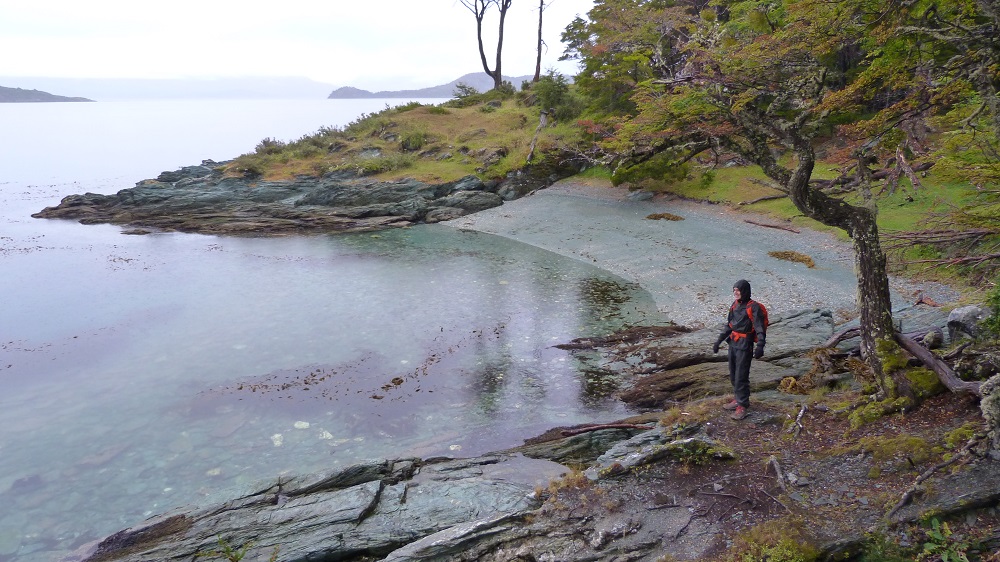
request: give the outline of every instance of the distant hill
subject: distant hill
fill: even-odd
[[[27,90],[20,88],[12,88],[0,86],[0,103],[21,103],[44,102],[92,102],[93,100],[81,97],[69,97],[57,95],[42,91],[36,90]]]
[[[323,99],[330,91],[332,84],[317,82],[306,78],[290,77],[202,78],[178,79],[66,78],[32,77],[0,77],[0,83],[48,91],[70,91],[98,101],[184,99]]]
[[[327,99],[357,99],[380,98],[453,98],[457,84],[463,83],[472,87],[481,92],[492,89],[494,82],[485,72],[467,74],[449,83],[422,89],[372,92],[348,86],[339,88],[330,93]],[[505,77],[504,79],[512,83],[518,89],[524,80],[532,80],[532,75],[516,77]]]

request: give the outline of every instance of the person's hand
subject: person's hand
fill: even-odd
[[[718,342],[715,342],[712,348],[713,349],[713,353],[717,354],[719,351],[720,346],[720,342],[716,341]]]
[[[764,349],[762,345],[757,345],[753,354],[754,359],[759,359],[763,357],[763,349]]]

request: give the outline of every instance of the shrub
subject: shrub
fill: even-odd
[[[942,523],[937,519],[932,519],[931,528],[926,530],[926,540],[923,545],[923,549],[916,560],[940,560],[944,562],[969,562],[967,555],[970,545],[954,536],[947,522]]]
[[[419,102],[414,101],[403,105],[398,106],[395,108],[396,112],[401,113],[409,111],[423,106],[423,104]]]
[[[352,167],[357,174],[362,176],[373,175],[406,168],[411,167],[414,161],[413,157],[409,155],[392,153],[384,155],[370,158],[361,159],[354,163]]]
[[[282,141],[270,137],[266,137],[257,144],[255,148],[255,153],[260,155],[271,154],[278,154],[285,148],[286,144]]]
[[[515,95],[517,91],[513,84],[508,81],[503,81],[499,88],[495,88],[491,91],[498,93],[504,97],[509,97]]]
[[[439,106],[431,106],[427,108],[427,113],[437,115],[447,115],[451,113],[450,111],[443,107]]]
[[[766,560],[772,562],[812,562],[818,559],[819,551],[810,544],[801,520],[786,517],[781,519],[769,521],[741,533],[734,542],[733,554],[728,560],[735,562],[758,562]]]
[[[453,94],[456,99],[462,100],[469,97],[477,95],[480,93],[477,89],[465,83],[459,82],[455,87]]]
[[[864,550],[859,558],[859,562],[912,562],[913,556],[905,551],[900,545],[881,534],[867,535],[863,548]]]
[[[407,151],[413,151],[420,150],[428,141],[428,136],[426,132],[422,131],[408,131],[402,135],[400,142],[401,149]]]
[[[325,153],[325,149],[311,142],[305,143],[295,143],[297,144],[284,154],[290,153],[291,158],[300,159],[309,159],[321,155]]]
[[[537,96],[539,105],[544,109],[556,108],[561,105],[568,96],[569,88],[568,82],[564,76],[550,69],[546,75],[542,76],[533,88]]]
[[[985,304],[990,314],[988,317],[981,321],[979,326],[982,330],[983,334],[995,339],[1000,338],[1000,277],[994,281],[993,286],[986,295]]]

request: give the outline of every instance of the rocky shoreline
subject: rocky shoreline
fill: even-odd
[[[777,522],[788,535],[814,546],[823,560],[848,560],[874,532],[908,533],[906,526],[927,516],[964,515],[969,527],[989,532],[1000,549],[1000,454],[993,439],[975,441],[975,454],[965,454],[955,470],[930,471],[917,494],[910,490],[941,454],[929,450],[963,447],[956,437],[975,434],[989,408],[1000,411],[1000,393],[985,395],[983,407],[966,397],[943,393],[916,411],[853,428],[837,398],[858,393],[852,375],[839,363],[819,372],[811,352],[828,341],[850,316],[854,300],[851,269],[842,245],[821,234],[797,237],[689,206],[688,221],[671,225],[647,219],[658,203],[629,200],[620,193],[560,184],[549,195],[530,183],[488,185],[471,177],[442,186],[330,176],[282,183],[220,177],[210,164],[161,175],[115,195],[74,195],[35,216],[123,224],[133,228],[252,235],[365,230],[447,220],[449,226],[503,235],[592,262],[640,284],[655,295],[672,290],[689,296],[689,307],[663,302],[662,311],[678,324],[667,328],[641,328],[600,339],[562,343],[592,368],[619,373],[636,382],[619,396],[642,414],[613,424],[556,428],[516,448],[475,458],[379,459],[330,472],[264,481],[252,492],[214,505],[182,507],[80,548],[64,562],[187,560],[232,548],[246,550],[244,560],[483,561],[712,560],[724,556],[746,530]],[[709,352],[725,304],[718,295],[738,277],[763,279],[754,294],[771,304],[772,318],[765,358],[752,368],[752,406],[748,420],[733,421],[719,408],[730,390],[723,356]],[[947,303],[947,288],[896,283],[897,317],[910,332],[946,331],[948,316],[940,307],[913,303],[918,292]],[[804,250],[818,258],[819,271],[765,260],[764,253],[778,246]],[[572,199],[605,200],[610,206],[597,209],[571,206]],[[833,352],[847,354],[858,342],[846,339]],[[732,230],[737,238],[757,241],[731,250]]]
[[[678,329],[567,343],[581,353],[594,353],[595,367],[627,369],[647,375],[624,399],[650,412],[614,424],[557,428],[517,448],[475,458],[381,459],[322,474],[305,475],[260,483],[256,492],[213,505],[177,509],[80,549],[63,562],[186,560],[218,550],[220,543],[248,548],[245,560],[320,560],[393,561],[542,560],[579,562],[601,560],[714,560],[725,552],[740,529],[787,517],[808,528],[808,541],[823,553],[822,560],[842,560],[857,552],[870,532],[913,523],[930,514],[940,517],[969,512],[976,523],[997,530],[1000,472],[1000,451],[973,457],[957,471],[942,471],[925,482],[924,493],[889,516],[885,515],[916,477],[901,458],[885,458],[859,434],[837,445],[830,443],[847,432],[842,415],[802,394],[777,392],[776,387],[788,380],[806,381],[813,370],[806,353],[827,341],[835,329],[830,311],[808,310],[772,319],[768,357],[752,369],[753,405],[749,419],[734,423],[719,408],[728,391],[723,358],[705,351],[713,331]],[[889,429],[931,440],[928,433],[946,433],[982,420],[977,408],[955,395],[939,396],[930,430],[920,412],[876,424],[861,433],[869,437]],[[921,305],[898,312],[907,322],[923,330],[942,329],[948,318],[942,310]],[[840,372],[839,380],[848,384],[852,376]]]
[[[484,182],[473,175],[455,181],[433,184],[407,179],[396,181],[378,181],[348,172],[333,172],[320,177],[299,177],[293,180],[267,181],[259,178],[227,175],[223,163],[207,160],[198,165],[161,173],[157,178],[140,181],[133,187],[108,195],[89,193],[66,196],[57,206],[46,208],[32,215],[36,218],[75,219],[84,224],[110,223],[130,227],[125,233],[144,234],[154,231],[176,231],[193,233],[260,236],[336,232],[358,232],[444,221],[497,206],[544,186],[551,179],[532,176],[528,172],[515,174],[503,181]]]

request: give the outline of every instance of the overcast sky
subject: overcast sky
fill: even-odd
[[[163,0],[151,2],[132,0],[0,0],[0,76],[99,78],[188,78],[250,76],[300,76],[336,86],[353,86],[371,90],[433,86],[450,81],[466,73],[481,71],[473,15],[457,0]],[[507,77],[534,73],[538,10],[538,0],[513,0],[506,21],[502,71]],[[550,0],[544,14],[543,37],[549,48],[543,54],[542,71],[552,67],[568,75],[576,72],[575,64],[557,61],[564,49],[559,36],[576,15],[585,16],[593,5],[592,0]],[[496,52],[496,10],[487,24],[486,52],[491,69]]]

